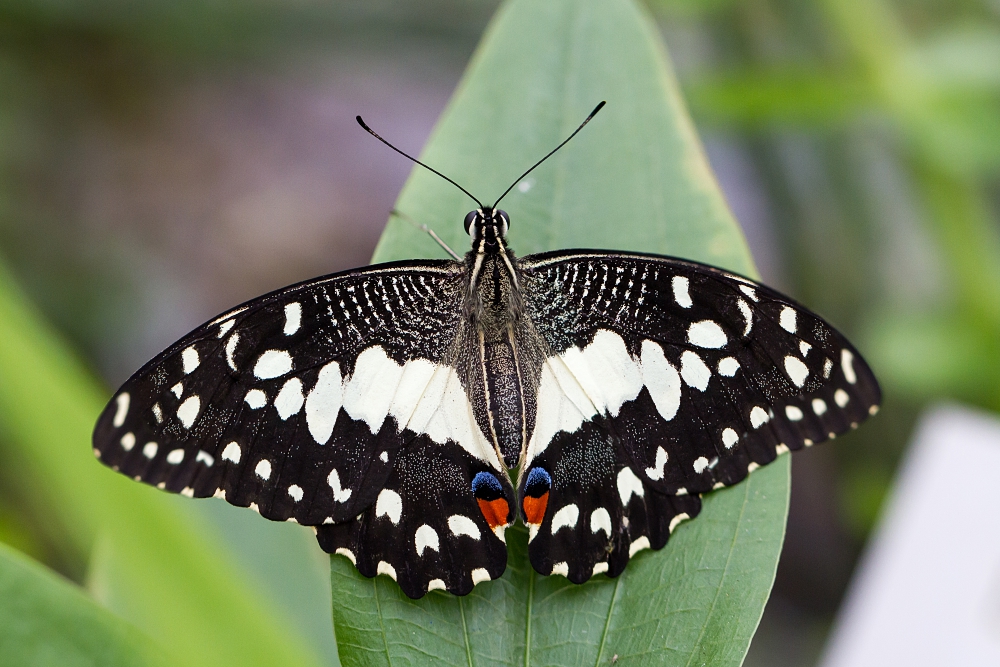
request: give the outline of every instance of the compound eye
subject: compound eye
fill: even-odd
[[[509,230],[510,224],[510,220],[508,215],[505,211],[497,209],[496,213],[499,217],[501,221],[501,236],[505,236]]]
[[[465,216],[464,223],[464,227],[467,234],[471,234],[470,230],[478,214],[478,211],[471,211]]]

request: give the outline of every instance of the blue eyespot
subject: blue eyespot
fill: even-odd
[[[488,472],[479,472],[474,477],[471,484],[473,494],[476,498],[486,500],[494,500],[503,496],[502,486],[498,479],[492,474]]]
[[[548,492],[551,487],[551,477],[547,471],[540,467],[535,467],[529,472],[525,483],[524,492],[526,496],[538,498]]]

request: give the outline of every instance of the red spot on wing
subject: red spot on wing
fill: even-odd
[[[508,522],[508,517],[509,509],[507,501],[503,498],[500,498],[490,501],[482,499],[477,499],[479,507],[491,530],[499,526],[505,526]]]
[[[534,524],[540,524],[544,517],[547,505],[549,494],[547,490],[543,495],[537,498],[526,496],[523,501],[523,510],[527,523]]]

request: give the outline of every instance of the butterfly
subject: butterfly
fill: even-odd
[[[348,557],[364,576],[389,575],[411,599],[438,589],[465,596],[476,584],[500,577],[506,566],[505,530],[518,518],[529,528],[529,558],[535,571],[581,583],[596,575],[618,576],[638,550],[662,548],[679,523],[699,514],[702,494],[737,483],[776,457],[851,430],[879,409],[879,383],[856,349],[828,323],[786,296],[748,278],[704,264],[651,254],[598,250],[564,250],[517,257],[506,243],[511,219],[495,205],[480,205],[464,218],[472,249],[454,260],[405,261],[376,265],[309,280],[248,301],[195,329],[137,371],[114,396],[96,422],[94,452],[105,465],[158,488],[192,497],[219,497],[271,519],[313,526],[322,549]],[[390,145],[357,118],[361,125],[384,143],[464,190],[455,182]],[[603,107],[603,101],[575,132],[534,167],[570,140]]]

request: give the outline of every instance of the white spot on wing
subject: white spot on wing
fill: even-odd
[[[437,533],[430,525],[424,524],[415,531],[415,546],[418,556],[422,556],[425,549],[431,549],[435,551],[439,551],[439,538]]]
[[[457,536],[465,535],[477,540],[481,539],[481,534],[479,528],[472,519],[462,515],[453,515],[448,518],[448,526],[452,533]]]
[[[708,468],[709,464],[708,459],[703,456],[697,458],[693,463],[693,469],[696,474],[701,474]]]
[[[195,370],[200,364],[200,359],[197,350],[192,346],[183,350],[182,355],[182,362],[184,375],[189,374]]]
[[[693,305],[689,292],[689,282],[688,278],[680,276],[674,276],[671,282],[674,298],[677,304],[684,308],[689,308]]]
[[[383,463],[387,463],[388,461],[388,455],[387,451],[383,451],[379,456],[379,458]]]
[[[356,558],[352,551],[343,547],[341,547],[336,549],[335,553],[344,556],[350,560],[352,564],[356,565]]]
[[[261,408],[267,404],[267,396],[262,390],[256,389],[251,389],[246,395],[244,400],[249,407],[255,410]]]
[[[476,568],[471,572],[471,576],[474,586],[482,582],[491,580],[489,573],[485,568]]]
[[[569,571],[569,567],[567,562],[561,562],[553,565],[551,575],[557,575],[565,577],[568,577]]]
[[[169,464],[174,465],[180,464],[183,460],[185,455],[184,449],[177,448],[169,452],[166,458],[166,462]]]
[[[603,531],[607,537],[611,537],[611,516],[606,508],[600,507],[593,511],[590,518],[590,528],[593,533]]]
[[[180,494],[187,497],[192,498],[194,497],[194,489],[191,487],[185,487],[181,490]]]
[[[227,363],[231,369],[235,371],[238,370],[235,363],[234,356],[240,337],[238,332],[232,334],[226,342],[225,351]]]
[[[296,302],[285,305],[284,309],[285,321],[283,329],[283,333],[287,336],[296,333],[300,327],[301,319],[301,304]]]
[[[274,406],[282,420],[286,420],[293,415],[299,412],[305,400],[302,391],[302,381],[298,378],[291,378],[285,382],[275,399]]]
[[[397,578],[396,572],[393,566],[388,563],[384,561],[380,561],[377,565],[377,574],[383,574],[388,576],[394,580],[398,579]]]
[[[343,389],[340,368],[338,362],[330,362],[321,369],[318,375],[316,384],[310,392],[305,404],[305,413],[307,425],[311,435],[318,444],[326,444],[330,438],[336,422],[338,414],[343,404]]]
[[[844,375],[848,382],[852,384],[855,384],[857,380],[856,374],[853,367],[853,353],[847,349],[843,349],[841,353],[841,364]]]
[[[618,473],[617,480],[617,487],[621,501],[623,506],[627,505],[630,499],[633,494],[641,498],[644,496],[644,489],[641,481],[635,474],[630,467],[626,466]]]
[[[849,400],[849,395],[842,389],[837,389],[834,395],[834,399],[837,405],[842,408],[848,404]]]
[[[425,434],[438,444],[444,444],[450,440],[457,443],[468,453],[478,459],[489,463],[498,470],[503,469],[496,452],[480,430],[472,413],[472,409],[456,370],[450,366],[434,364],[424,359],[413,360],[400,365],[390,358],[380,346],[367,349],[356,359],[354,375],[344,384],[343,409],[354,419],[366,422],[372,433],[377,433],[387,416],[393,416],[398,423],[417,433]]]
[[[722,440],[724,445],[727,449],[731,449],[738,441],[739,437],[736,431],[731,428],[725,428],[722,433]]]
[[[208,467],[212,467],[214,464],[214,457],[203,450],[199,450],[196,455],[196,463],[200,462],[204,463]]]
[[[281,350],[266,350],[258,359],[254,367],[254,375],[259,379],[271,379],[279,377],[286,374],[291,371],[293,366],[291,357],[287,351]]]
[[[155,419],[158,423],[163,423],[163,414],[162,409],[159,403],[155,403],[152,407],[152,411]]]
[[[181,382],[177,382],[171,389],[171,392],[175,395],[177,399],[181,398],[183,394],[183,386]]]
[[[707,388],[711,376],[711,372],[699,355],[692,351],[688,350],[681,354],[681,376],[688,385],[704,392]]]
[[[780,456],[780,455],[788,453],[791,450],[783,443],[776,446],[776,454]]]
[[[526,461],[530,461],[545,449],[558,431],[574,432],[586,420],[598,414],[616,416],[624,403],[635,399],[643,385],[643,373],[639,363],[630,356],[621,337],[607,330],[599,330],[595,334],[592,342],[583,349],[572,346],[561,355],[549,358],[542,366],[536,411],[535,427],[530,437]],[[669,369],[664,366],[650,368],[651,380],[660,380],[666,393],[660,397],[666,399],[669,395]],[[669,415],[668,402],[664,402],[664,409]]]
[[[749,416],[751,424],[754,428],[758,428],[768,422],[770,418],[768,412],[759,406],[755,406],[751,411]]]
[[[705,348],[716,349],[724,347],[727,343],[728,339],[722,328],[715,322],[711,320],[702,320],[693,323],[689,326],[687,336],[690,343],[699,347]]]
[[[784,365],[787,375],[798,388],[803,386],[809,374],[809,370],[805,363],[795,356],[789,355],[784,358]]]
[[[255,474],[263,480],[267,481],[270,477],[272,472],[272,464],[266,459],[261,459],[255,467]]]
[[[428,592],[435,590],[446,590],[446,586],[442,579],[432,579],[428,584]]]
[[[348,488],[342,488],[341,483],[337,469],[333,468],[328,476],[327,481],[333,492],[334,501],[341,503],[347,502],[352,494],[352,489]],[[376,516],[379,516],[378,505],[376,507]],[[396,495],[397,501],[399,498],[398,493]],[[398,522],[398,514],[397,519],[394,523]],[[381,493],[379,498],[381,501]]]
[[[666,359],[660,346],[652,341],[644,340],[641,346],[641,366],[642,382],[646,387],[661,417],[669,422],[676,415],[681,399],[681,381],[678,372]]]
[[[559,509],[552,518],[551,531],[554,534],[562,528],[566,527],[571,529],[576,527],[579,517],[579,507],[575,504],[569,504]]]
[[[677,526],[682,522],[691,518],[687,513],[680,513],[672,518],[669,524],[668,530],[671,534]]]
[[[811,345],[805,341],[800,340],[799,345],[800,352],[803,357],[807,356],[809,351],[811,350]]]
[[[114,427],[119,427],[123,425],[127,415],[130,403],[130,394],[127,392],[123,392],[116,397],[116,411],[112,422]]]
[[[221,459],[230,461],[237,464],[241,461],[241,449],[236,442],[229,442],[223,451]]]
[[[822,416],[827,410],[826,402],[819,398],[815,398],[812,402],[812,408],[814,412],[818,416]]]
[[[402,514],[402,503],[400,495],[395,491],[388,489],[383,489],[378,496],[376,503],[376,517],[385,516],[395,525],[398,524]]]
[[[145,457],[149,459],[153,459],[155,457],[158,450],[158,443],[154,442],[149,442],[144,445],[142,452]]]
[[[655,462],[653,466],[645,469],[646,475],[652,480],[657,481],[662,479],[664,475],[665,466],[668,460],[668,455],[666,451],[662,446],[658,446],[655,455]]]
[[[629,554],[630,558],[634,556],[639,551],[650,548],[650,543],[647,536],[641,536],[632,542],[629,548]]]
[[[779,323],[782,328],[788,332],[794,334],[797,329],[797,314],[795,310],[788,306],[784,306],[781,311],[779,317]]]
[[[120,443],[122,447],[126,452],[131,451],[135,444],[136,440],[135,436],[132,432],[128,432],[121,437]]]
[[[753,327],[753,317],[752,310],[747,302],[742,299],[738,299],[738,307],[745,320],[745,326],[743,334],[744,337],[748,336]]]
[[[721,375],[728,377],[733,377],[740,368],[739,362],[734,357],[725,357],[719,361],[718,370]]]
[[[792,421],[799,421],[804,417],[803,413],[800,408],[792,405],[787,405],[785,408],[785,412],[788,419]]]
[[[742,283],[739,287],[740,290],[753,301],[758,301],[758,296],[753,288]]]
[[[288,495],[292,498],[294,502],[298,502],[302,499],[304,495],[304,490],[299,486],[294,484],[289,486],[287,491]]]
[[[190,429],[194,423],[200,411],[201,405],[199,396],[190,396],[180,404],[177,410],[177,417],[186,429]]]
[[[217,338],[221,338],[225,336],[231,329],[235,324],[235,319],[229,319],[222,323],[220,326],[219,332],[217,334]]]
[[[608,562],[600,562],[595,564],[593,569],[592,576],[597,576],[595,575],[606,573],[608,570]]]

